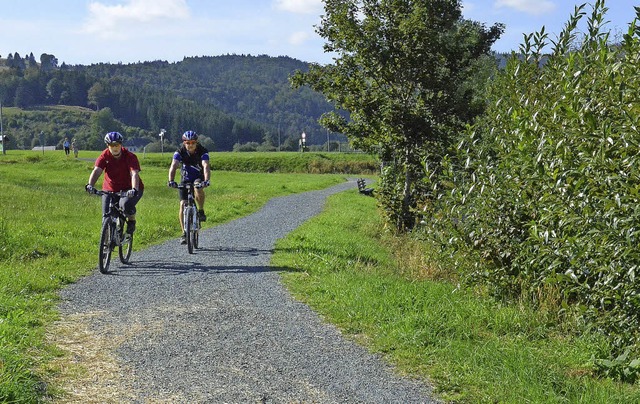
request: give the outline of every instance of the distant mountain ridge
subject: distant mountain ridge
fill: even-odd
[[[86,107],[102,112],[125,125],[135,138],[146,138],[148,142],[157,142],[159,130],[167,130],[166,142],[177,144],[180,134],[186,129],[195,130],[210,138],[218,151],[230,150],[237,144],[253,143],[284,150],[296,150],[301,134],[305,132],[308,145],[322,145],[327,141],[328,132],[317,123],[318,118],[333,108],[322,95],[307,88],[292,89],[287,79],[297,70],[306,71],[308,63],[287,57],[236,55],[186,57],[180,62],[153,61],[128,64],[57,65],[57,59],[52,55],[42,54],[56,63],[37,63],[32,55],[23,59],[17,54],[0,61],[0,101],[4,107],[17,107],[25,109],[59,105]],[[80,140],[86,148],[99,147],[96,131],[84,128]],[[55,126],[44,130],[45,134],[62,132]],[[11,127],[24,124],[16,120]],[[32,143],[32,139],[27,139],[23,144]],[[96,121],[105,121],[104,117]]]
[[[162,61],[146,62],[125,65],[117,64],[99,64],[83,67],[90,76],[109,81],[121,80],[127,83],[133,83],[141,88],[150,88],[164,92],[168,91],[183,99],[193,101],[202,106],[209,106],[233,117],[255,123],[261,127],[266,137],[274,144],[278,143],[278,133],[282,145],[288,138],[290,143],[297,140],[304,131],[307,136],[307,141],[311,144],[323,144],[326,140],[326,131],[316,122],[322,114],[332,110],[331,106],[322,95],[314,92],[308,88],[295,90],[291,88],[288,79],[297,70],[305,71],[309,68],[307,63],[287,57],[254,56],[240,55],[188,57],[179,62],[171,63]],[[250,139],[261,142],[265,139]]]

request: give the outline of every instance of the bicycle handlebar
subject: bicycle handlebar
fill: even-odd
[[[92,193],[93,194],[100,196],[105,195],[115,195],[119,197],[125,197],[127,193],[127,191],[120,191],[116,192],[112,191],[105,191],[94,189]]]
[[[178,184],[177,187],[179,189],[199,188],[204,188],[204,183],[200,182],[196,182],[198,183],[192,183]]]

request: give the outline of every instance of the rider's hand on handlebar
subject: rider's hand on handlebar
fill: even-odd
[[[179,187],[178,186],[178,184],[174,181],[168,181],[168,187],[175,188]]]
[[[134,188],[127,191],[126,192],[126,197],[131,198],[135,197],[138,193],[138,190]]]
[[[210,181],[206,180],[208,181],[204,181],[202,184],[202,187],[208,187],[210,185]]]
[[[95,189],[92,185],[88,184],[86,185],[85,186],[85,190],[90,194],[91,194],[95,193]]]

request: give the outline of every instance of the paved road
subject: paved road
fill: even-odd
[[[292,299],[280,282],[278,272],[288,268],[271,268],[269,264],[275,242],[309,218],[320,212],[327,196],[348,189],[356,189],[356,182],[350,181],[327,189],[273,199],[260,211],[250,216],[204,231],[201,235],[201,249],[191,256],[177,239],[133,254],[133,266],[120,266],[117,259],[111,275],[95,273],[62,291],[64,322],[83,329],[76,333],[75,349],[77,360],[90,370],[84,381],[74,386],[71,401],[113,402],[230,403],[264,402],[283,403],[433,403],[430,386],[397,376],[387,364],[361,347],[345,339],[335,327],[325,323],[305,305]]]

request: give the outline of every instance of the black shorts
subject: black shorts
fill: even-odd
[[[179,188],[178,191],[179,200],[181,201],[185,201],[188,200],[188,189],[184,188]],[[193,182],[182,182],[179,184],[183,185],[189,183],[193,184]],[[202,181],[204,180],[201,180],[197,179],[196,182]]]
[[[122,197],[118,197],[110,194],[106,194],[102,196],[102,203],[103,215],[106,215],[109,209],[110,201],[112,197],[118,200],[118,204],[127,216],[132,216],[136,214],[136,205],[142,196],[143,194],[143,190],[139,190],[138,194],[134,198]]]

